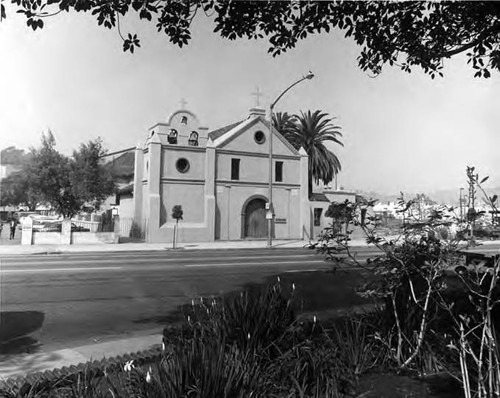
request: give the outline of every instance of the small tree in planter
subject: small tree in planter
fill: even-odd
[[[183,219],[183,213],[182,206],[180,205],[174,205],[172,209],[172,216],[176,221],[174,228],[173,248],[176,248],[177,238],[178,225],[179,221]]]

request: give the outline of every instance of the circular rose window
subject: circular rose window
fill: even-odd
[[[264,133],[261,131],[257,131],[254,135],[254,137],[255,141],[259,144],[263,144],[264,143],[266,138]]]
[[[186,173],[189,170],[190,166],[189,162],[188,160],[184,158],[181,158],[177,160],[176,165],[177,170],[182,173]]]

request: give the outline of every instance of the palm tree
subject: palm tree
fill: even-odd
[[[272,118],[273,122],[273,128],[289,141],[293,135],[294,127],[296,120],[296,115],[291,115],[286,112],[282,113],[278,112],[273,114]]]
[[[338,157],[325,146],[325,143],[332,142],[343,146],[343,143],[337,138],[343,136],[340,132],[340,127],[332,123],[334,118],[330,118],[327,113],[322,113],[319,109],[313,113],[307,110],[307,113],[301,112],[301,115],[293,118],[293,124],[282,133],[296,149],[303,147],[309,157],[309,171],[308,186],[309,198],[312,198],[312,182],[318,183],[320,179],[326,184],[332,181],[335,176],[341,169],[341,165]]]

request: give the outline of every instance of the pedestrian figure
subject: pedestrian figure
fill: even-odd
[[[9,240],[13,240],[15,238],[16,222],[16,221],[13,217],[10,222],[10,236]]]

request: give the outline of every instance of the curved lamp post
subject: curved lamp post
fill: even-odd
[[[274,212],[272,201],[273,168],[273,133],[273,110],[277,102],[293,87],[305,80],[313,79],[314,75],[310,70],[309,73],[298,80],[285,89],[270,105],[269,122],[270,126],[269,127],[270,131],[269,140],[269,172],[268,195],[269,201],[267,206],[267,212],[266,216],[268,223],[268,238],[267,247],[272,247],[272,236]]]

